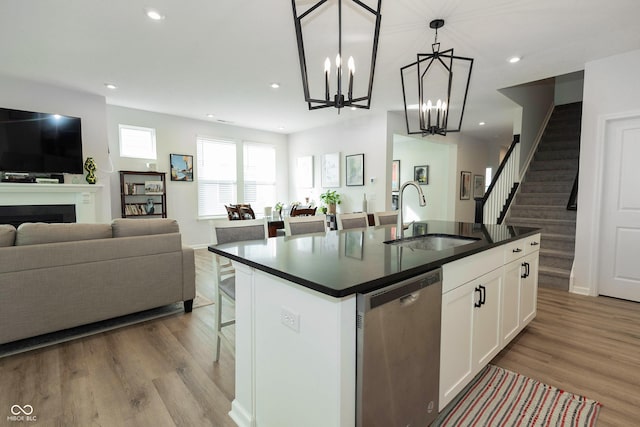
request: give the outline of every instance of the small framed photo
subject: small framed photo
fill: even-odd
[[[355,155],[349,155],[345,156],[346,162],[346,186],[364,186],[364,154],[357,154]]]
[[[171,181],[182,181],[189,182],[193,181],[193,155],[174,154],[170,154]]]
[[[429,166],[425,165],[421,166],[414,166],[414,181],[418,182],[421,185],[428,185],[429,181],[428,179],[429,171]]]
[[[469,200],[471,193],[471,172],[467,171],[461,171],[460,184],[460,200]]]
[[[391,185],[391,191],[399,191],[400,185],[400,160],[393,160],[392,163]]]
[[[485,185],[484,176],[480,175],[474,175],[473,180],[473,195],[474,199],[477,198],[481,198],[484,196],[485,190]]]
[[[155,180],[157,181],[145,181],[144,187],[145,193],[145,195],[160,195],[164,194],[163,181]]]

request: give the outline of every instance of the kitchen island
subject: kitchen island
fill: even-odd
[[[465,245],[439,250],[425,250],[385,243],[394,239],[396,226],[374,227],[228,244],[208,248],[213,252],[231,259],[236,268],[236,393],[230,415],[239,426],[354,426],[356,418],[356,294],[371,292],[444,266],[442,331],[451,326],[470,328],[469,334],[477,335],[472,317],[457,312],[468,294],[460,292],[472,281],[487,271],[500,271],[498,300],[488,303],[502,307],[505,302],[503,277],[506,271],[505,249],[531,238],[540,238],[537,229],[438,221],[413,223],[405,235],[405,240],[417,235],[437,234],[469,237],[475,241]],[[458,358],[455,365],[445,367],[441,373],[440,395],[448,402],[480,364],[473,362],[475,350],[469,349],[468,358]],[[455,292],[455,297],[450,301],[457,318],[471,318],[471,324],[452,325],[445,311],[448,305],[445,292]],[[503,343],[503,317],[500,311],[494,318],[500,323],[495,335],[500,337],[500,345],[482,356],[497,352]],[[510,298],[521,298],[519,278],[511,288]],[[443,343],[441,355],[461,344],[455,341]],[[516,325],[510,332],[521,330],[520,314],[518,310]],[[460,267],[470,260],[470,268]],[[527,269],[535,273],[537,264]],[[515,286],[519,287],[516,295],[511,295]],[[472,289],[470,296],[472,304],[475,294]]]

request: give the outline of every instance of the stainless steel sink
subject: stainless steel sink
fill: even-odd
[[[437,251],[448,249],[469,244],[476,242],[481,239],[461,236],[438,234],[429,234],[431,235],[416,236],[403,239],[387,241],[383,243],[415,249]]]

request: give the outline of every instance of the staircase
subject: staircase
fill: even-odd
[[[556,106],[548,123],[533,159],[529,166],[505,223],[511,225],[540,228],[542,232],[539,267],[539,282],[541,286],[567,290],[574,256],[576,221],[576,210],[567,210],[567,205],[579,165],[580,134],[582,102]]]

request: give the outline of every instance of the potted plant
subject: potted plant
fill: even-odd
[[[336,214],[336,205],[341,203],[341,196],[334,190],[327,190],[326,192],[321,194],[320,198],[325,205],[327,206],[328,210],[327,210],[329,214]]]
[[[280,218],[282,217],[282,211],[283,207],[284,207],[282,202],[277,202],[274,208]]]

